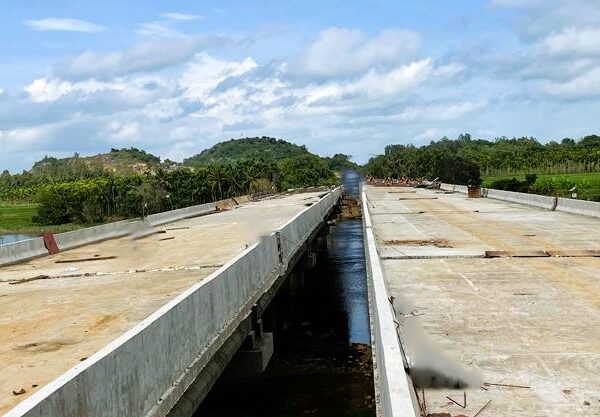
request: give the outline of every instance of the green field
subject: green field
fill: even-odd
[[[34,223],[32,219],[37,213],[37,204],[10,204],[0,203],[0,234],[8,234],[19,233],[35,235],[40,235],[45,231],[52,231],[56,233],[74,230],[83,227],[84,225],[67,224],[54,226],[44,226]]]
[[[600,172],[593,172],[591,173],[579,173],[557,174],[538,174],[538,181],[542,178],[557,178],[562,177],[577,184],[580,188],[578,191],[579,198],[591,200],[600,201]],[[493,182],[500,179],[516,177],[519,180],[524,180],[526,173],[521,174],[504,174],[484,176],[482,178],[484,187],[488,187]],[[568,194],[565,189],[565,196]]]

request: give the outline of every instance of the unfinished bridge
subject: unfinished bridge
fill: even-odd
[[[278,289],[302,285],[303,268],[314,266],[313,246],[341,196],[341,188],[335,190],[274,196],[257,201],[240,198],[152,215],[143,220],[124,221],[0,246],[0,414],[7,417],[144,416],[190,416],[228,364],[234,363],[227,370],[239,376],[261,373],[273,352],[273,336],[263,327],[262,316]]]
[[[228,211],[211,204],[152,215],[143,221],[127,221],[56,235],[53,241],[37,238],[0,247],[0,413],[8,417],[111,416],[190,416],[229,362],[239,374],[262,372],[273,350],[273,338],[261,319],[275,293],[302,284],[302,270],[313,264],[313,247],[341,196],[340,188],[331,191],[284,195],[257,201],[240,200],[224,202]],[[377,413],[385,417],[441,415],[462,416],[600,416],[600,204],[484,189],[483,198],[467,198],[466,187],[444,184],[441,190],[364,186],[362,200]],[[475,375],[469,388],[456,388],[462,373]],[[410,328],[419,328],[424,340],[416,340]],[[432,368],[425,374],[419,373],[423,366]]]

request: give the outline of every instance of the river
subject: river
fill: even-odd
[[[306,279],[306,294],[299,303],[287,299],[274,301],[278,319],[286,323],[285,330],[275,331],[275,353],[263,375],[251,380],[233,383],[218,382],[197,411],[194,417],[290,417],[294,416],[343,417],[371,417],[375,415],[367,298],[362,220],[340,220],[330,228],[327,245],[320,254],[317,266]],[[361,176],[347,170],[342,177],[347,193],[358,196]]]

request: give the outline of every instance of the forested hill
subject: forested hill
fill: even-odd
[[[65,158],[58,158],[47,156],[35,163],[28,174],[40,177],[60,179],[76,179],[88,177],[94,177],[103,174],[127,175],[144,172],[156,169],[162,166],[160,158],[137,148],[119,149],[112,148],[110,152],[96,155],[83,157],[76,153],[74,156]]]
[[[299,146],[281,139],[266,137],[233,139],[219,143],[210,148],[205,150],[198,154],[184,160],[184,165],[200,165],[218,163],[227,163],[235,161],[246,161],[256,159],[261,159],[267,161],[277,162],[284,159],[295,158],[300,156],[309,154],[305,146]]]

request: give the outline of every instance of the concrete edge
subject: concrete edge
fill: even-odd
[[[401,344],[397,330],[395,317],[390,302],[378,253],[369,212],[366,193],[362,192],[363,222],[365,238],[365,249],[369,296],[369,306],[374,363],[376,396],[378,397],[377,406],[378,415],[385,417],[419,417],[418,405],[410,377],[405,371],[405,367]]]
[[[582,200],[525,193],[516,192],[486,188],[482,188],[482,197],[485,197],[508,202],[520,204],[552,211],[558,211],[566,213],[582,215],[590,217],[600,218],[600,202]],[[452,184],[442,183],[440,188],[443,190],[466,193],[466,187]]]
[[[203,287],[208,285],[212,280],[217,279],[220,275],[234,264],[258,247],[262,242],[258,242],[243,251],[198,283],[188,288],[133,327],[79,364],[74,366],[21,402],[1,417],[17,417],[24,416],[35,407],[77,376],[112,354],[120,347],[129,341],[133,339],[159,318],[170,312],[182,301]]]
[[[207,214],[213,213],[216,209],[216,203],[208,203],[206,204],[193,206],[150,215],[143,220],[138,218],[109,223],[63,233],[55,234],[55,239],[60,251],[64,251],[99,242],[106,240],[123,237],[138,232],[143,233],[144,229],[151,234],[153,227]],[[0,245],[0,267],[5,266],[48,255],[42,238],[38,237],[8,244]]]
[[[66,389],[70,390],[67,396],[72,402],[85,393],[78,392],[82,389],[77,382],[84,376],[86,383],[93,383],[88,372],[95,367],[106,367],[113,362],[125,345],[130,345],[140,338],[150,326],[171,313],[175,314],[177,308],[191,296],[216,281],[234,265],[259,248],[268,247],[267,242],[261,240],[232,258],[220,268],[198,283],[190,287],[158,309],[132,328],[108,344],[81,363],[77,364],[8,411],[3,417],[9,417],[58,415],[56,407],[60,405],[60,391]],[[210,355],[220,348],[237,326],[231,325],[237,320],[242,319],[250,314],[251,307],[273,283],[282,271],[282,267],[274,250],[273,268],[260,282],[240,309],[228,318],[221,328],[212,336],[212,340],[207,341],[204,349],[199,352],[193,362],[182,375],[176,376],[178,383],[171,386],[145,415],[164,416],[193,382],[196,374],[204,367],[198,363],[207,363]],[[338,187],[319,201],[324,201],[327,196],[337,196],[342,192]],[[273,245],[276,238],[276,232],[272,232],[267,239]],[[320,208],[315,204],[306,209],[318,212]],[[111,386],[112,390],[121,388]],[[307,210],[305,209],[300,212],[306,214]],[[100,415],[106,415],[107,411]]]

